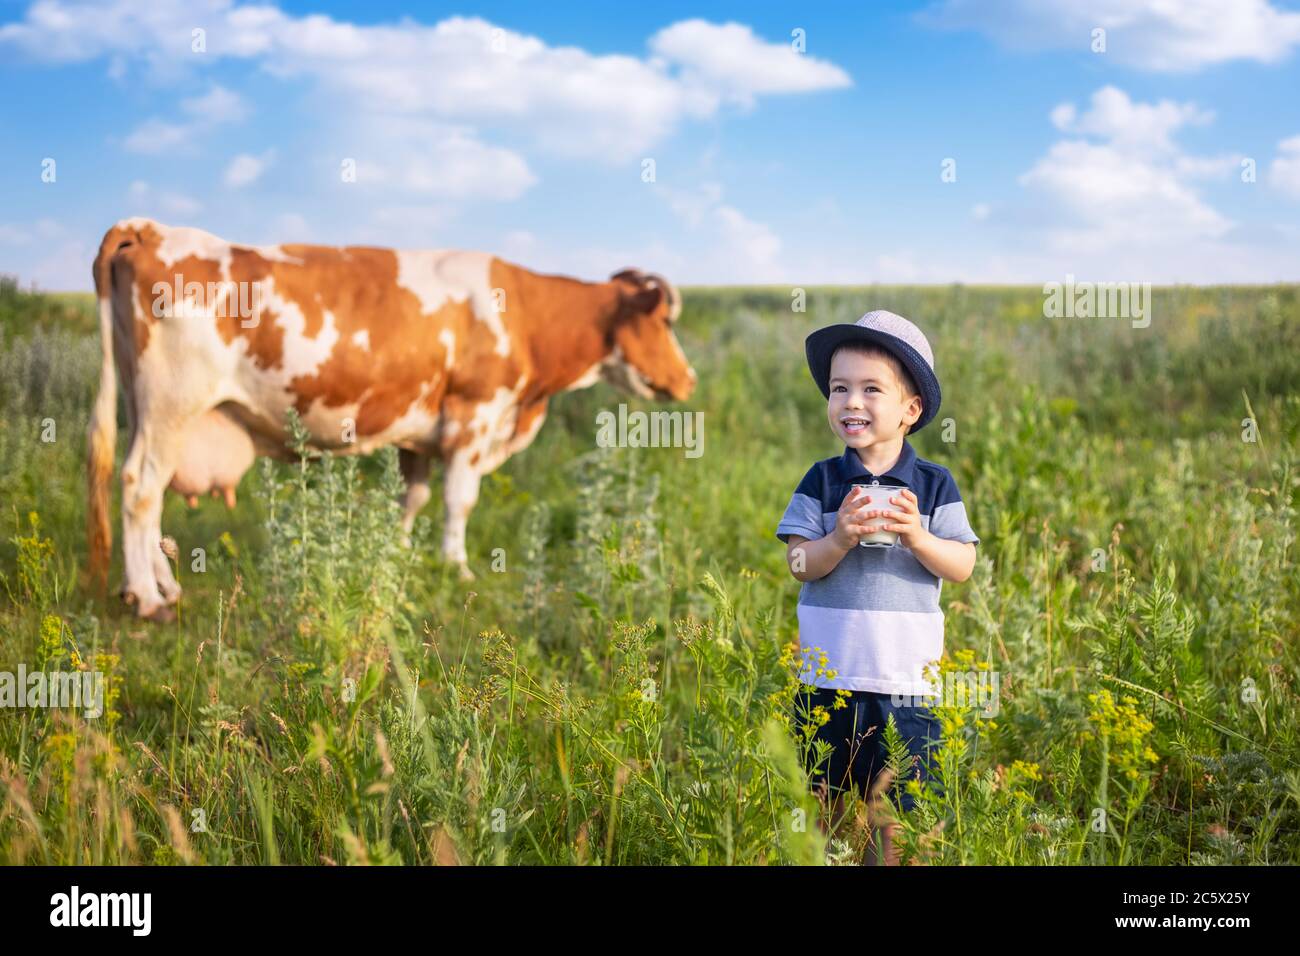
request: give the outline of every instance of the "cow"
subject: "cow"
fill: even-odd
[[[408,536],[417,514],[431,497],[430,474],[435,457],[442,464],[443,556],[469,581],[465,526],[479,495],[481,478],[534,441],[552,396],[606,381],[622,391],[654,401],[685,401],[698,380],[673,332],[683,305],[678,291],[662,276],[626,268],[602,283],[534,272],[488,253],[459,250],[406,251],[363,246],[237,245],[202,230],[133,217],[108,229],[92,266],[102,340],[101,378],[88,429],[88,570],[91,581],[104,588],[111,556],[109,484],[115,462],[117,391],[120,377],[131,440],[120,474],[125,575],[121,595],[140,618],[171,621],[181,590],[160,547],[163,494],[170,487],[194,504],[202,493],[222,494],[233,507],[235,486],[257,454],[286,458],[286,412],[296,408],[314,449],[350,455],[396,445],[405,483],[403,530]]]

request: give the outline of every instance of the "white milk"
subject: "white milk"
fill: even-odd
[[[859,500],[859,507],[874,510],[882,509],[900,511],[902,506],[891,503],[888,499],[904,490],[904,486],[882,485],[877,481],[871,484],[856,483],[851,487],[864,489],[868,493]],[[887,547],[895,545],[900,535],[895,531],[874,530],[860,537],[859,545],[865,547]],[[891,523],[889,519],[883,518],[873,519],[873,529]]]

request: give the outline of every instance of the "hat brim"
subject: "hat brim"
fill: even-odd
[[[829,400],[830,390],[829,384],[831,359],[837,347],[849,342],[863,342],[878,345],[895,355],[910,374],[922,398],[923,408],[921,416],[908,433],[914,434],[931,421],[938,412],[941,402],[941,389],[937,378],[930,366],[915,348],[896,336],[854,324],[838,324],[816,330],[806,338],[805,348],[808,365],[814,379],[824,396]]]

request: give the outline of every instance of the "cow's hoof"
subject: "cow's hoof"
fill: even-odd
[[[166,603],[159,601],[160,595],[156,592],[146,600],[134,591],[124,588],[121,594],[121,598],[125,605],[134,609],[136,618],[163,623],[175,620],[176,615],[170,605],[179,600],[179,590],[174,599]]]
[[[157,589],[165,604],[170,605],[176,604],[179,600],[182,593],[182,587],[169,573],[164,576],[160,575],[157,584]]]
[[[159,624],[167,624],[175,621],[177,616],[175,610],[170,606],[166,604],[161,604],[156,606],[153,610],[146,613],[138,612],[137,616],[142,619],[150,621]]]
[[[462,563],[458,565],[458,576],[460,581],[465,582],[470,582],[475,580],[477,576],[466,564]]]

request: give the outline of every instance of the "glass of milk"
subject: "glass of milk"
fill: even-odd
[[[864,489],[867,494],[859,503],[859,507],[864,507],[870,510],[883,510],[901,511],[901,505],[892,504],[889,499],[905,490],[905,486],[881,485],[877,479],[870,483],[856,483],[851,487]],[[899,535],[896,531],[874,530],[860,537],[859,545],[863,547],[891,547],[897,542]],[[880,524],[871,526],[878,528],[883,525],[891,523],[890,519],[882,517],[874,520]]]

